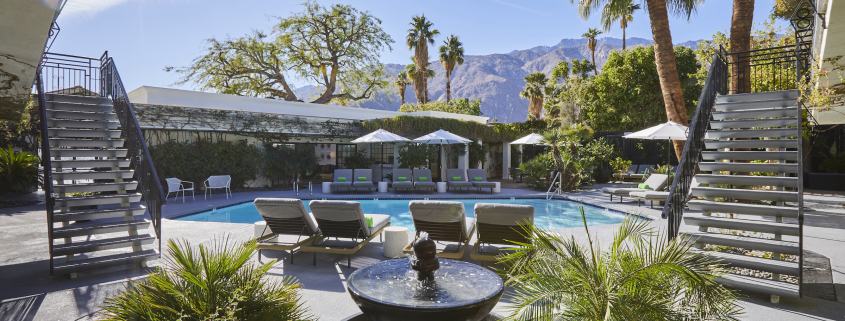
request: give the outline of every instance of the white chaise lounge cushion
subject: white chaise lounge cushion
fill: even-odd
[[[371,236],[371,229],[367,227],[365,215],[359,202],[350,201],[324,200],[312,200],[309,204],[315,219],[334,221],[356,221],[362,223],[365,238]],[[373,226],[376,226],[375,217]],[[389,223],[389,216],[387,216],[387,220]]]
[[[261,216],[267,218],[290,219],[299,217],[303,218],[306,225],[309,229],[310,234],[315,234],[318,230],[317,224],[312,214],[307,211],[302,201],[298,199],[286,198],[258,198],[253,201],[255,206]]]
[[[606,187],[601,189],[605,193],[616,195],[627,195],[633,192],[642,192],[651,190],[652,191],[661,190],[666,184],[668,179],[668,175],[662,174],[651,174],[651,176],[643,183],[649,186],[649,189],[632,188],[628,188]]]
[[[533,224],[534,213],[535,211],[534,207],[529,205],[504,204],[498,203],[477,203],[474,208],[477,223],[512,226],[518,226],[526,223]]]
[[[464,204],[460,202],[442,201],[412,201],[408,204],[413,219],[422,221],[438,223],[461,222],[461,227],[464,232],[462,236],[462,241],[466,240],[471,236],[469,235],[475,224],[475,219],[466,217]]]

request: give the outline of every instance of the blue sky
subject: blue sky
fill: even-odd
[[[238,1],[208,0],[69,0],[58,21],[62,30],[50,51],[70,54],[99,57],[106,49],[115,60],[128,90],[144,85],[170,87],[177,76],[163,71],[164,66],[184,66],[203,52],[204,40],[213,37],[240,37],[254,29],[269,30],[277,19],[302,10],[302,0],[242,0]],[[317,1],[324,5],[343,3],[370,12],[383,21],[382,28],[395,39],[392,52],[382,53],[382,62],[407,64],[412,54],[402,42],[412,16],[424,13],[441,33],[437,45],[449,34],[459,35],[469,56],[509,52],[516,49],[525,49],[540,45],[554,45],[564,38],[578,38],[587,28],[599,26],[599,16],[593,16],[586,22],[577,15],[575,6],[566,1],[538,0],[534,1],[504,0],[428,0],[424,1],[372,0]],[[684,19],[671,19],[672,36],[675,43],[691,40],[708,39],[717,31],[729,29],[732,7],[732,0],[707,0],[689,22]],[[626,36],[652,39],[647,14],[640,9],[629,26]],[[767,19],[774,0],[757,0],[755,11],[755,23]],[[604,36],[621,38],[621,31],[617,26]],[[192,89],[193,85],[183,85],[183,89]],[[296,87],[308,84],[297,81]]]

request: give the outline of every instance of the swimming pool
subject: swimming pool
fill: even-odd
[[[535,207],[535,215],[534,222],[536,226],[547,229],[582,227],[583,225],[579,210],[580,203],[566,200],[524,199],[456,199],[450,201],[459,201],[463,203],[468,217],[474,217],[474,207],[476,203],[497,203],[531,205]],[[202,212],[182,217],[176,220],[216,222],[245,223],[253,223],[263,220],[252,202],[240,204]],[[414,227],[408,205],[411,200],[382,200],[354,200],[361,203],[364,213],[371,214],[386,214],[391,216],[391,225],[396,226],[403,226],[413,231]],[[624,214],[584,204],[584,208],[587,224],[591,226],[622,223],[625,218]],[[307,209],[310,201],[303,200]]]

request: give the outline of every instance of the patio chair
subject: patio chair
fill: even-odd
[[[231,196],[231,191],[230,187],[231,181],[231,175],[220,175],[216,176],[211,176],[203,183],[205,187],[205,194],[206,200],[211,193],[213,198],[213,193],[210,192],[211,189],[224,189],[226,193],[227,199]]]
[[[467,188],[468,191],[474,185],[467,180],[467,171],[464,169],[446,169],[446,177],[447,185],[449,189],[457,188],[458,189],[463,188]]]
[[[351,255],[355,253],[376,236],[381,234],[384,228],[390,225],[390,216],[381,214],[364,214],[360,203],[349,201],[321,200],[313,200],[309,204],[313,216],[321,233],[314,240],[301,246],[300,250],[304,252],[314,252],[313,262],[315,266],[317,253],[347,254],[347,266],[351,267]],[[371,226],[368,222],[368,218],[372,221]]]
[[[638,206],[640,206],[641,201],[652,201],[649,208],[653,208],[653,202],[657,201],[658,202],[667,200],[669,196],[669,192],[659,191],[642,191],[638,192],[631,192],[629,195],[630,197],[638,200]],[[691,179],[689,191],[691,193],[692,189],[699,187],[702,185],[694,178]],[[690,195],[688,192],[687,199]]]
[[[429,189],[433,192],[436,187],[436,183],[432,182],[431,169],[413,169],[414,183],[414,187],[417,189]]]
[[[656,165],[640,165],[637,172],[628,176],[631,178],[638,179],[642,179],[647,175],[645,174],[649,174],[654,170],[655,166]]]
[[[266,228],[272,232],[257,239],[258,258],[260,263],[262,250],[275,250],[290,251],[290,263],[294,264],[294,256],[302,245],[313,240],[319,232],[315,219],[306,209],[302,201],[298,199],[286,198],[257,198],[253,202],[257,210],[266,222]]]
[[[352,188],[357,189],[355,190],[367,188],[370,193],[374,187],[373,183],[372,174],[372,169],[354,169]]]
[[[474,208],[476,217],[477,233],[476,241],[470,255],[472,259],[483,261],[497,261],[499,256],[510,251],[506,250],[518,247],[513,242],[528,243],[532,242],[527,236],[523,225],[532,224],[535,210],[533,206],[525,205],[490,203],[477,203]]]
[[[608,187],[602,188],[602,192],[606,194],[610,194],[610,200],[612,201],[614,195],[620,196],[620,201],[621,203],[624,196],[629,196],[630,193],[635,192],[659,191],[663,189],[667,183],[668,175],[662,174],[651,174],[647,180],[643,184],[648,186],[648,189],[636,188],[630,188]]]
[[[165,198],[166,199],[168,198],[170,193],[175,193],[175,198],[179,199],[177,198],[180,191],[183,195],[183,204],[185,201],[185,191],[192,191],[192,199],[195,200],[194,183],[189,181],[183,181],[177,178],[167,178],[166,180],[168,188],[168,192]],[[185,188],[184,184],[190,184],[190,188]]]
[[[409,207],[416,232],[414,240],[403,249],[403,253],[413,254],[413,243],[422,231],[427,232],[429,237],[437,243],[437,256],[442,258],[461,259],[464,254],[475,228],[475,219],[466,217],[464,205],[460,202],[440,201],[410,201]]]
[[[496,186],[496,183],[487,181],[486,176],[487,176],[485,170],[481,169],[467,169],[466,173],[469,179],[473,186],[477,188],[479,191],[483,188],[490,188],[492,194]]]
[[[353,170],[351,169],[336,169],[333,176],[334,176],[333,181],[330,185],[330,189],[333,191],[337,189],[348,189],[352,188]]]
[[[393,171],[392,184],[394,190],[402,189],[406,190],[414,188],[414,184],[411,169],[396,169]]]
[[[624,180],[624,179],[632,177],[629,175],[635,174],[637,173],[637,169],[639,165],[633,164],[634,165],[630,165],[626,171],[622,173],[615,173],[614,172],[613,177],[617,177]]]

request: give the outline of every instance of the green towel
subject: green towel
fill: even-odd
[[[405,177],[398,177],[398,181],[405,181],[408,179]]]
[[[358,177],[358,181],[365,181],[368,179],[365,177]]]
[[[474,181],[483,181],[483,178],[481,177],[476,177],[475,176]]]
[[[371,217],[365,217],[366,223],[367,221],[367,225],[369,228],[373,227],[373,218]]]
[[[336,180],[339,182],[345,182],[347,181],[346,177],[340,177]]]
[[[649,189],[649,185],[642,183],[638,185],[638,188],[643,189]]]
[[[426,177],[420,177],[416,180],[421,181],[426,181],[429,179]]]
[[[461,181],[461,177],[452,177],[452,180],[455,181]]]

